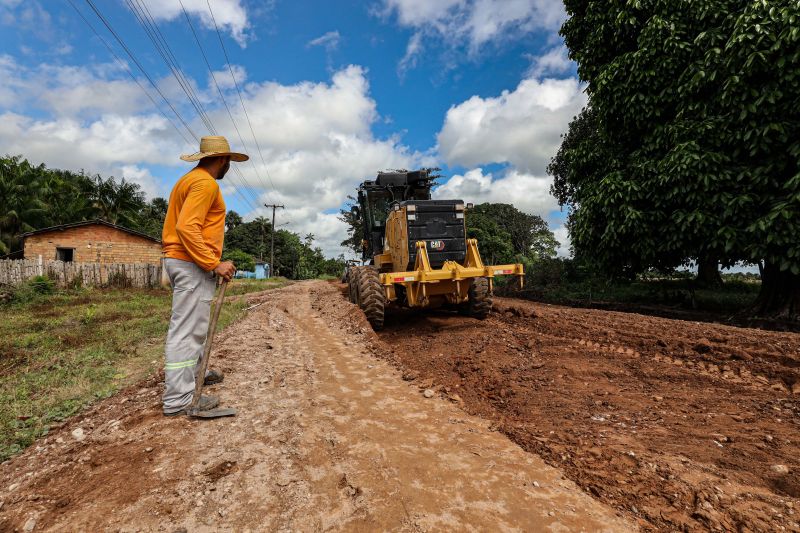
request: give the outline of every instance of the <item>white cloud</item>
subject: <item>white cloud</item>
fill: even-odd
[[[558,256],[567,258],[571,255],[569,239],[566,228],[559,218],[551,216],[559,207],[556,200],[549,192],[552,181],[549,176],[537,176],[512,169],[506,169],[500,177],[495,178],[492,173],[486,173],[479,167],[462,174],[453,176],[433,192],[433,199],[458,199],[476,204],[488,202],[512,204],[521,211],[541,216],[549,225],[560,245],[557,251]]]
[[[567,227],[563,224],[554,227],[552,230],[556,239],[559,243],[559,246],[557,250],[557,256],[567,258],[572,256],[571,243]]]
[[[418,57],[422,50],[422,33],[418,31],[412,36],[407,45],[406,51],[404,56],[398,64],[398,73],[401,78],[403,78],[406,72],[416,66]]]
[[[371,126],[381,119],[370,93],[364,68],[351,65],[333,74],[330,83],[303,82],[293,85],[282,85],[274,82],[250,83],[244,88],[245,104],[266,163],[265,168],[253,142],[240,107],[234,113],[252,162],[239,165],[248,183],[254,186],[266,184],[268,171],[276,188],[261,195],[260,201],[287,205],[280,215],[291,222],[288,228],[301,234],[313,233],[326,254],[337,255],[345,251],[338,245],[346,237],[346,229],[335,215],[324,214],[325,210],[337,209],[349,194],[353,194],[361,181],[373,177],[378,170],[432,164],[430,156],[411,151],[396,136],[380,139],[373,137]],[[235,147],[241,144],[224,111],[217,110],[211,114],[212,121],[223,126],[223,131]],[[258,168],[261,180],[257,176],[253,166]]]
[[[560,145],[560,135],[566,131],[570,121],[586,105],[586,96],[578,79],[546,80],[525,79],[514,91],[504,91],[500,96],[484,98],[475,96],[449,109],[442,128],[437,137],[439,151],[447,164],[471,167],[491,163],[508,163],[522,171],[544,176],[546,166]]]
[[[317,46],[321,46],[325,48],[330,51],[336,49],[340,41],[341,37],[338,31],[329,31],[321,36],[314,39],[308,42],[307,45],[309,47]]]
[[[183,150],[182,142],[177,142],[170,124],[160,115],[135,115],[125,116],[109,114],[95,120],[86,121],[70,118],[38,119],[11,112],[0,113],[0,144],[6,154],[20,154],[34,162],[44,162],[49,166],[74,170],[84,169],[88,172],[98,172],[118,167],[123,164],[175,164],[176,154]]]
[[[245,143],[244,147],[222,105],[208,87],[200,93],[210,117],[220,133],[227,136],[233,148],[247,150],[253,162],[238,165],[248,184],[262,200],[286,204],[285,219],[293,222],[286,228],[304,235],[312,232],[326,253],[334,256],[344,251],[339,244],[346,237],[346,229],[331,211],[337,209],[363,180],[374,176],[377,170],[434,164],[430,156],[409,150],[398,136],[375,138],[371,126],[382,119],[370,91],[365,69],[352,65],[334,73],[329,82],[284,85],[274,82],[241,84],[247,110],[266,162],[262,164],[236,94],[228,85],[223,89]],[[125,75],[112,65],[90,65],[82,67],[42,65],[33,69],[22,68],[9,56],[0,56],[0,74],[6,82],[0,86],[0,145],[5,153],[22,155],[35,163],[42,162],[51,167],[123,177],[139,183],[149,195],[166,195],[175,177],[188,168],[177,156],[195,151],[197,146],[186,146],[167,120],[155,112],[134,82],[116,78]],[[232,186],[242,187],[238,176],[232,171],[224,180],[223,190],[233,206],[240,198]],[[175,89],[167,79],[157,81],[173,102],[181,101]],[[207,133],[197,118],[189,123],[199,135]],[[243,210],[241,214],[250,218],[267,212]],[[179,108],[188,121],[192,115],[187,106]],[[244,81],[248,74],[239,66],[237,78]],[[268,183],[267,170],[276,189]],[[255,176],[254,165],[262,177]],[[224,71],[217,78],[222,82]],[[161,167],[157,173],[152,165]]]
[[[124,76],[117,63],[100,64],[83,66],[69,66],[42,64],[32,68],[21,66],[11,56],[3,55],[0,59],[0,79],[4,80],[0,92],[0,106],[17,109],[30,105],[49,112],[56,116],[76,117],[109,112],[124,114],[134,113],[151,105],[147,98],[131,79],[114,79],[120,75]]]
[[[230,70],[226,67],[217,71],[213,71],[213,75],[221,90],[231,89],[235,88],[234,80],[231,75],[231,71],[232,69],[237,84],[241,87],[247,81],[247,73],[245,67],[238,65],[232,65]],[[213,81],[210,74],[207,82],[209,87],[213,87]]]
[[[482,48],[490,43],[500,43],[537,30],[556,32],[566,17],[561,1],[552,0],[383,0],[381,9],[377,10],[378,14],[386,18],[396,14],[398,23],[402,26],[418,30],[411,39],[420,39],[416,36],[421,32],[430,37],[439,39],[448,45],[457,48],[466,47],[469,54],[474,55]]]
[[[438,24],[450,14],[463,10],[468,3],[464,0],[384,0],[383,5],[382,15],[388,16],[396,11],[400,23],[405,26],[412,26],[416,27],[428,24]]]
[[[527,72],[527,77],[538,78],[563,74],[570,72],[575,64],[569,58],[567,49],[563,44],[547,50],[544,54],[537,56],[530,55],[531,65]]]
[[[189,14],[199,17],[204,27],[214,31],[214,18],[221,31],[226,29],[241,47],[245,47],[249,36],[247,32],[251,27],[246,9],[241,0],[213,0],[212,4],[213,10],[213,19],[206,0],[183,0],[183,5]],[[150,13],[156,21],[165,20],[183,19],[184,15],[179,0],[141,0],[145,2]]]
[[[461,175],[452,176],[449,180],[434,191],[434,197],[442,199],[459,199],[477,204],[486,202],[513,204],[517,209],[532,214],[536,214],[546,219],[552,211],[558,209],[558,205],[554,197],[550,195],[549,191],[551,180],[548,176],[536,176],[511,169],[506,171],[501,177],[495,179],[492,173],[485,174],[481,168],[475,168]]]
[[[127,181],[132,181],[140,185],[145,193],[148,197],[153,197],[166,194],[165,188],[163,182],[151,174],[149,169],[141,167],[137,165],[120,165],[118,169],[117,177],[123,178]]]
[[[560,146],[562,134],[567,131],[569,123],[586,103],[586,95],[577,79],[572,78],[563,80],[547,79],[524,79],[514,91],[504,91],[500,96],[483,98],[475,96],[449,109],[437,138],[439,153],[448,165],[472,169],[453,177],[434,192],[437,198],[459,198],[473,203],[492,202],[510,203],[522,211],[540,216],[549,222],[561,245],[557,253],[562,256],[569,256],[569,239],[561,218],[551,216],[559,207],[557,201],[550,193],[552,178],[546,174],[546,167]],[[484,172],[480,165],[499,164],[506,166],[499,178]]]

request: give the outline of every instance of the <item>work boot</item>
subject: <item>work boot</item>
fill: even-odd
[[[200,411],[205,411],[210,410],[216,408],[219,404],[219,400],[217,397],[209,395],[202,395],[198,404],[197,409]],[[164,416],[175,416],[188,414],[188,410],[191,404],[189,404],[182,409],[172,412],[163,412]]]
[[[206,373],[204,380],[204,385],[207,386],[217,384],[224,380],[224,375],[221,371],[214,369],[209,369]]]

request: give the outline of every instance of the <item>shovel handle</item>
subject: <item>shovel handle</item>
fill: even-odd
[[[190,409],[195,412],[201,397],[205,375],[208,365],[214,335],[228,284],[228,280],[223,280],[213,309],[203,353],[195,377],[195,390]]]

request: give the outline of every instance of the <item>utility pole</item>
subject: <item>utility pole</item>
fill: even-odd
[[[274,259],[274,249],[275,223],[275,212],[277,208],[285,208],[284,205],[268,204],[263,204],[268,208],[272,208],[272,220],[271,243],[270,272],[270,277],[273,277],[275,272]]]

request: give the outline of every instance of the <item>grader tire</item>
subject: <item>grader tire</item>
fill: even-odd
[[[363,267],[360,271],[357,278],[358,286],[357,296],[359,305],[374,330],[379,330],[383,327],[386,301],[384,290],[380,282],[378,271],[371,267]]]
[[[492,296],[489,290],[489,282],[487,278],[483,277],[478,277],[473,280],[468,293],[469,297],[466,308],[468,316],[483,320],[490,314],[492,306]]]
[[[358,277],[360,269],[359,267],[350,267],[347,274],[349,296],[349,300],[353,303],[358,304]]]

